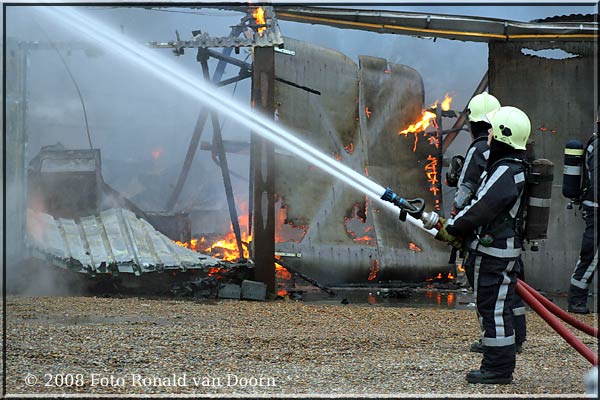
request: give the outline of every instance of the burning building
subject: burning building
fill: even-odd
[[[460,114],[452,129],[445,131],[441,125],[442,118],[450,115],[450,96],[436,104],[426,105],[422,75],[414,69],[382,58],[359,56],[358,64],[339,52],[281,35],[277,18],[387,33],[489,42],[490,55],[489,70],[475,92],[489,88],[503,101],[530,110],[533,124],[541,127],[535,134],[537,156],[550,157],[560,171],[560,141],[572,133],[581,138],[586,130],[584,113],[593,109],[593,98],[586,89],[593,76],[591,40],[597,37],[597,26],[581,21],[531,23],[525,24],[471,17],[398,13],[379,14],[370,11],[294,7],[260,8],[251,6],[227,38],[212,38],[205,32],[193,31],[191,39],[149,43],[152,48],[170,48],[179,56],[188,48],[194,49],[206,78],[209,74],[208,59],[218,59],[217,71],[229,63],[239,69],[238,75],[225,79],[218,71],[211,78],[219,87],[252,78],[252,93],[248,103],[326,154],[374,181],[393,187],[407,197],[424,197],[428,208],[444,213],[441,177],[444,152],[462,127],[467,112]],[[65,185],[63,173],[70,167],[71,186],[83,178],[89,185],[85,192],[67,191],[74,194],[62,209],[52,200],[55,193],[36,183],[32,187],[44,201],[43,213],[52,211],[52,218],[82,218],[118,207],[131,209],[158,227],[163,212],[171,213],[186,180],[206,122],[211,119],[214,137],[209,147],[213,160],[219,165],[225,188],[230,231],[225,237],[209,236],[207,231],[195,236],[182,224],[186,234],[169,236],[191,249],[225,258],[255,259],[257,279],[274,282],[276,253],[308,275],[328,284],[368,283],[391,280],[423,280],[441,275],[448,279],[446,245],[433,241],[429,234],[397,221],[398,217],[351,187],[255,134],[245,146],[249,151],[250,186],[247,210],[242,210],[235,196],[226,157],[232,145],[223,139],[215,113],[203,109],[199,115],[181,171],[163,211],[159,210],[153,223],[147,210],[138,210],[115,194],[116,204],[86,200],[85,193],[109,193],[98,174],[99,155],[79,153],[80,163],[42,159],[31,179],[41,183],[50,179]],[[7,187],[8,191],[9,225],[16,227],[7,240],[11,258],[22,251],[26,196],[26,134],[23,125],[27,47],[10,43],[6,69],[16,77],[8,81]],[[550,241],[543,253],[543,267],[559,256],[563,266],[576,258],[576,245]],[[531,54],[555,46],[572,52],[577,56],[555,61]],[[571,232],[580,231],[576,221],[569,216],[555,218],[551,232]],[[560,290],[568,272],[565,267],[555,274],[551,290]],[[244,47],[252,48],[252,64],[230,55]],[[529,260],[532,282],[543,275],[540,263]],[[557,120],[556,107],[566,110],[576,123]],[[557,216],[565,202],[556,193],[553,210]],[[521,92],[535,83],[535,94],[513,92],[517,78]],[[154,160],[163,157],[160,149],[152,152]],[[562,81],[565,76],[577,76],[577,80]]]

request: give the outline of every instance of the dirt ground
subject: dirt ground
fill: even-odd
[[[7,393],[70,393],[113,394],[121,393],[258,394],[273,396],[289,394],[345,394],[364,395],[387,394],[584,394],[582,379],[591,366],[532,311],[528,312],[528,338],[523,353],[518,355],[514,382],[509,385],[475,385],[466,383],[464,376],[467,371],[478,368],[482,356],[467,351],[470,343],[479,336],[474,311],[427,308],[406,308],[348,305],[311,305],[287,301],[268,302],[206,301],[142,298],[57,297],[7,297]],[[577,331],[577,336],[597,353],[597,340]],[[584,322],[597,326],[597,313],[580,317]]]

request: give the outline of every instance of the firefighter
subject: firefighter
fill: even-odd
[[[582,214],[585,224],[581,245],[580,255],[571,277],[568,295],[568,311],[575,313],[586,314],[590,312],[587,303],[589,287],[592,282],[598,259],[598,246],[600,239],[597,217],[598,202],[597,191],[599,176],[597,172],[598,154],[597,150],[598,144],[597,136],[600,125],[600,107],[596,116],[596,125],[595,130],[588,142],[585,151],[585,157],[583,163],[583,189],[581,197]]]
[[[501,107],[497,112],[489,116],[492,127],[489,131],[488,142],[490,153],[475,199],[451,219],[445,221],[435,238],[455,244],[457,237],[463,237],[468,252],[464,267],[473,269],[473,283],[480,323],[483,329],[482,345],[483,357],[480,369],[471,371],[465,376],[469,383],[510,384],[515,366],[516,350],[512,310],[518,273],[522,265],[520,257],[523,240],[519,231],[527,169],[525,150],[531,127],[529,119],[524,112],[514,107]]]
[[[487,115],[500,109],[501,105],[497,98],[486,92],[484,92],[473,97],[468,105],[468,116],[472,135],[474,139],[467,152],[457,184],[457,190],[454,197],[453,206],[453,215],[465,208],[474,197],[480,183],[481,176],[486,167],[490,151],[487,141],[488,137],[488,132],[491,127]],[[513,307],[514,324],[516,335],[516,350],[520,353],[522,349],[522,345],[526,339],[526,328],[525,305],[523,301],[519,296],[515,295],[515,301]],[[473,289],[473,265],[465,265],[465,271],[469,284]],[[482,353],[484,349],[479,339],[470,346],[470,351]],[[522,264],[518,278],[524,280],[524,272]],[[452,252],[458,251],[454,247]]]

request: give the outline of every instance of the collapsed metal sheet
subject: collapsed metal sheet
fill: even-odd
[[[392,186],[406,196],[425,197],[433,205],[423,167],[431,149],[427,141],[419,144],[413,153],[414,136],[399,137],[398,132],[420,117],[423,104],[423,83],[417,72],[407,67],[388,63],[384,59],[361,58],[361,70],[347,57],[335,51],[285,37],[286,48],[294,53],[287,54],[276,53],[275,66],[277,76],[315,91],[310,92],[280,82],[276,83],[276,103],[279,122],[291,127],[307,142],[324,152],[330,154],[360,173],[370,175],[379,183]],[[446,269],[446,246],[434,244],[430,236],[399,222],[396,215],[374,208],[374,203],[349,186],[290,154],[276,152],[276,191],[286,209],[285,228],[302,227],[307,231],[301,239],[285,241],[279,233],[284,225],[276,227],[276,251],[301,255],[302,272],[328,285],[395,279],[420,279]],[[407,243],[412,240],[429,253],[414,253]]]
[[[212,257],[197,253],[177,245],[170,239],[156,230],[144,219],[138,219],[133,212],[123,209],[110,209],[95,215],[84,217],[77,220],[53,217],[47,214],[29,209],[27,215],[27,224],[28,244],[36,257],[50,261],[60,267],[94,275],[104,273],[131,273],[138,275],[145,273],[164,270],[174,270],[203,269],[218,265],[219,261]]]

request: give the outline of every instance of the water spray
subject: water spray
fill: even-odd
[[[155,77],[171,85],[218,112],[228,116],[279,147],[303,159],[377,201],[383,206],[395,212],[401,208],[401,218],[434,235],[438,232],[434,229],[439,219],[436,213],[423,212],[424,202],[421,198],[418,206],[412,201],[404,200],[390,191],[395,196],[396,202],[389,202],[387,189],[299,139],[280,125],[247,107],[219,93],[216,88],[193,75],[176,63],[136,42],[96,20],[70,7],[60,7],[41,7],[42,11],[60,24],[80,32],[107,49],[119,55],[141,69],[148,71]]]

